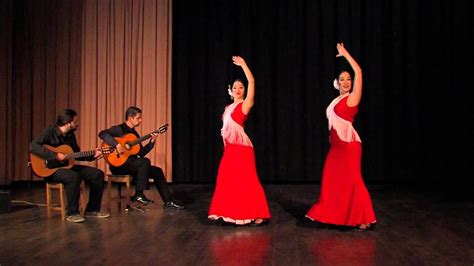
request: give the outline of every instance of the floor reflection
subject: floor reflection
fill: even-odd
[[[263,265],[269,251],[271,238],[271,235],[265,232],[253,230],[239,230],[237,231],[225,232],[225,234],[213,236],[210,240],[210,248],[215,265]]]
[[[322,235],[312,241],[309,248],[314,258],[315,262],[319,265],[375,265],[375,261],[376,241],[372,235],[349,234],[345,235],[339,235],[330,234],[326,235]]]

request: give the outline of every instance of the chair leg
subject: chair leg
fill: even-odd
[[[131,188],[130,179],[128,179],[126,183],[126,202],[127,200],[126,210],[130,210],[131,206]]]
[[[108,211],[111,212],[111,203],[112,197],[111,188],[112,184],[111,177],[108,177],[107,184],[107,192],[108,196],[107,207]]]
[[[61,214],[61,219],[64,220],[66,219],[66,198],[65,193],[64,184],[60,183],[46,183],[46,200],[47,216],[52,218],[52,211],[59,211]],[[80,199],[79,210],[81,213],[84,208],[85,204],[84,193],[85,187],[84,183],[81,183],[80,192]],[[58,191],[58,203],[56,204],[53,203],[53,190]]]
[[[52,216],[52,214],[51,207],[52,209],[51,200],[51,189],[49,184],[47,182],[46,184],[46,198],[47,216],[50,217]]]
[[[62,184],[60,184],[59,189],[60,205],[61,216],[62,220],[65,220],[66,217],[65,212],[65,208],[64,191],[64,185]]]

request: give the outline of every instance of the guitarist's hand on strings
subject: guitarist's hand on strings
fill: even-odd
[[[59,151],[56,155],[56,159],[59,161],[62,161],[66,159],[66,155],[60,152]]]
[[[157,138],[159,135],[158,133],[151,133],[151,138],[150,142],[153,143],[155,143]]]
[[[120,143],[116,145],[115,150],[120,154],[125,152],[126,150]]]

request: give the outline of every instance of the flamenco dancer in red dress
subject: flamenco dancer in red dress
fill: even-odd
[[[247,94],[245,98],[245,88],[243,82],[239,80],[234,81],[232,88],[229,92],[234,102],[226,107],[223,116],[223,126],[221,130],[221,134],[224,142],[224,152],[219,166],[215,189],[208,214],[208,218],[211,220],[239,225],[251,225],[255,226],[265,224],[270,217],[267,201],[264,192],[257,175],[253,145],[251,141],[244,130],[244,122],[254,104],[254,93],[255,85],[254,78],[244,59],[238,56],[233,56],[232,60],[235,65],[242,67],[248,82],[248,87]]]
[[[357,112],[362,93],[362,70],[358,64],[344,47],[342,43],[337,43],[338,57],[345,57],[355,73],[353,83],[349,73],[345,70],[339,74],[338,80],[334,80],[334,85],[340,92],[340,96],[334,99],[328,107],[326,113],[329,122],[330,138],[330,148],[323,169],[321,188],[319,199],[306,214],[306,218],[326,224],[345,226],[351,226],[360,231],[372,230],[375,226],[376,220],[372,205],[371,199],[361,175],[361,159],[362,153],[361,140],[352,123]]]

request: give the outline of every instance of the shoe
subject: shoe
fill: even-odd
[[[184,206],[173,201],[167,201],[169,202],[165,202],[164,207],[164,209],[175,209],[179,210],[184,209]]]
[[[256,227],[268,224],[269,222],[269,220],[267,219],[259,219],[262,221],[258,223],[254,220],[249,224],[249,226],[254,227]]]
[[[86,217],[105,218],[106,218],[110,217],[110,213],[106,211],[94,211],[92,212],[85,212],[84,215]]]
[[[76,223],[80,223],[85,221],[85,218],[78,214],[73,214],[75,215],[70,215],[66,217],[66,221]]]
[[[144,205],[146,205],[150,203],[154,203],[154,201],[147,198],[146,197],[145,195],[136,195],[134,196],[133,196],[131,200],[134,201],[139,202]]]
[[[211,223],[211,224],[216,225],[220,227],[227,226],[236,226],[236,224],[224,221],[223,218],[218,218],[217,220],[209,219]]]
[[[353,230],[359,232],[364,232],[371,231],[375,230],[375,225],[377,224],[373,223],[369,223],[371,224],[367,224],[365,228],[360,228],[360,225],[356,227],[355,226]]]

